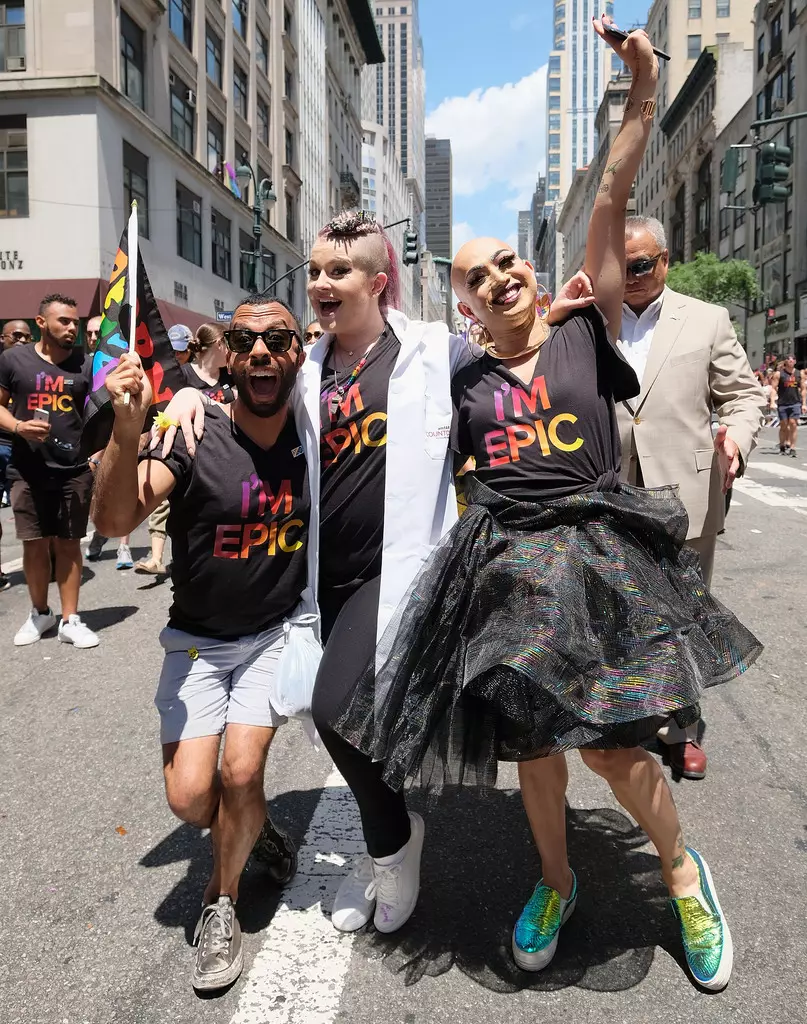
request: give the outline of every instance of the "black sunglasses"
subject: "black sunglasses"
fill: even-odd
[[[234,353],[243,354],[250,352],[260,337],[270,353],[284,353],[289,351],[295,338],[300,339],[299,332],[289,329],[273,328],[265,331],[257,332],[246,329],[234,329],[223,332],[224,339],[229,349]]]
[[[651,258],[645,258],[638,260],[633,263],[626,266],[626,273],[636,277],[642,277],[650,274],[663,254],[663,251]]]

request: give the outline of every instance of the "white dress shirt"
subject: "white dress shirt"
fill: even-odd
[[[638,316],[627,304],[623,304],[621,335],[619,346],[624,356],[635,372],[641,385],[656,326],[658,322],[667,288]]]

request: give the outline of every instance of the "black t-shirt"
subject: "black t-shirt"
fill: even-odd
[[[779,381],[777,389],[777,405],[801,405],[801,374],[799,370],[795,368],[790,372],[784,369],[780,369]]]
[[[321,482],[320,585],[324,588],[349,587],[380,575],[383,537],[387,428],[387,401],[389,382],[401,345],[388,324],[355,381],[345,393],[333,415],[329,396],[335,391],[333,348],[323,366],[321,390]],[[344,386],[350,377],[353,367],[336,372],[338,386]]]
[[[218,383],[213,386],[199,376],[191,363],[181,366],[182,373],[188,386],[193,387],[203,392],[213,401],[223,404],[228,404],[236,398],[235,393],[229,373],[226,369],[221,369]]]
[[[65,360],[58,364],[47,361],[38,353],[35,343],[14,346],[0,354],[0,386],[12,395],[14,416],[23,421],[34,419],[34,411],[40,408],[48,411],[51,431],[47,442],[32,445],[17,435],[13,436],[12,456],[9,477],[33,481],[58,473],[73,473],[86,469],[88,461],[81,455],[80,446],[85,404],[91,385],[93,360],[79,347],[74,348]]]
[[[530,384],[526,384],[500,361],[487,355],[458,373],[451,384],[454,406],[451,448],[463,457],[475,457],[477,479],[496,491],[517,500],[534,502],[616,487],[622,454],[613,400],[633,397],[640,389],[635,376],[609,343],[601,316],[595,309],[585,309],[554,329],[543,346]]]
[[[180,431],[165,462],[178,481],[169,497],[170,511],[166,529],[172,541],[173,562],[172,575],[174,601],[170,610],[170,626],[201,636],[230,639],[259,632],[293,611],[307,582],[306,555],[310,502],[305,456],[291,415],[272,449],[262,449],[232,423],[227,411],[212,406],[206,413],[204,434],[194,459],[189,456]],[[146,454],[141,458],[161,458],[158,453]]]

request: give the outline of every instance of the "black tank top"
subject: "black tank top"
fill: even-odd
[[[779,405],[792,405],[801,404],[801,375],[798,369],[794,368],[791,372],[784,369],[780,370],[779,384],[777,390],[777,399]]]

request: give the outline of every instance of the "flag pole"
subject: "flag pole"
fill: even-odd
[[[130,304],[129,341],[129,353],[134,355],[136,348],[137,309],[137,277],[138,251],[138,230],[137,201],[133,200],[131,204],[131,213],[128,224],[128,288]],[[124,405],[128,405],[130,401],[130,395],[127,391],[124,397]]]

